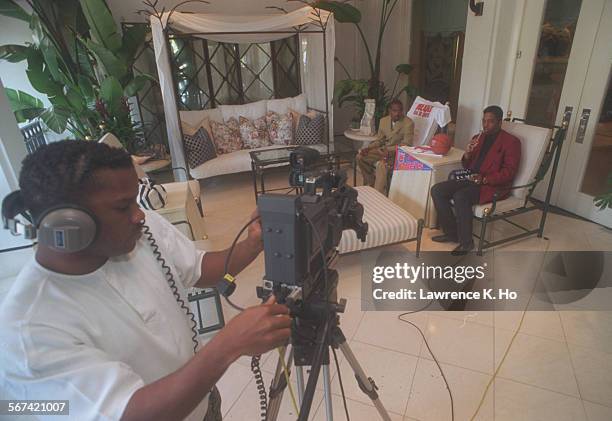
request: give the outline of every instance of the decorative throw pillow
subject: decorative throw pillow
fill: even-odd
[[[200,127],[193,135],[184,134],[184,143],[187,161],[190,168],[194,168],[208,161],[217,157],[215,147],[207,131],[204,127]]]
[[[188,135],[193,136],[201,127],[205,129],[208,133],[211,140],[213,140],[213,136],[212,131],[210,124],[210,120],[207,116],[200,121],[200,122],[195,125],[192,125],[184,121],[180,122],[182,127],[183,135]]]
[[[239,119],[239,125],[241,138],[245,148],[251,149],[252,148],[258,148],[268,146],[270,145],[270,140],[268,134],[265,117],[261,117],[253,120],[240,116]]]
[[[213,134],[213,139],[216,146],[216,150],[218,155],[234,152],[243,148],[243,143],[240,136],[239,122],[234,118],[230,118],[227,122],[221,123],[211,120],[210,123]]]
[[[323,114],[318,114],[312,118],[307,115],[301,115],[296,129],[295,144],[300,145],[310,145],[323,143],[323,136],[325,128],[325,119]]]
[[[312,119],[313,118],[318,114],[320,114],[313,110],[303,113],[294,109],[290,108],[289,107],[288,113],[292,116],[292,120],[294,136],[295,138],[295,135],[300,118],[303,115],[305,115]]]
[[[266,121],[270,140],[272,144],[283,145],[288,145],[293,144],[294,138],[292,117],[290,113],[280,114],[271,111],[266,114]]]
[[[167,198],[167,193],[163,185],[157,184],[151,179],[147,177],[139,178],[139,188],[137,201],[142,208],[150,210],[155,210],[163,208],[165,206]]]

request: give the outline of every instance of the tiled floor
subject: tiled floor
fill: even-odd
[[[612,421],[612,311],[576,311],[450,312],[422,312],[407,317],[423,331],[432,350],[443,370],[453,395],[455,420],[573,420]],[[340,258],[337,268],[340,274],[339,295],[348,299],[348,309],[341,319],[341,325],[355,354],[369,376],[375,379],[381,399],[393,420],[451,421],[451,406],[448,392],[439,371],[418,331],[412,326],[397,319],[398,313],[361,311],[360,268],[359,253]],[[202,195],[209,239],[198,243],[202,248],[215,249],[227,247],[242,224],[246,222],[255,205],[250,174],[244,173],[202,181]],[[545,251],[550,250],[612,250],[612,232],[598,225],[551,213],[546,224],[546,239],[530,238],[504,247],[509,250]],[[242,358],[224,375],[219,384],[222,395],[224,420],[257,420],[259,412],[257,392],[250,368],[250,358]],[[351,421],[380,419],[368,397],[360,391],[344,358],[339,360]],[[242,305],[256,304],[255,288],[261,281],[264,261],[261,256],[239,276],[239,286],[233,298]],[[345,419],[336,370],[331,366],[334,419]],[[320,383],[312,405],[311,419],[326,420]],[[262,367],[267,386],[273,374],[277,356],[275,351],[262,357]],[[296,418],[289,394],[285,393],[278,420],[292,420]],[[448,250],[449,246],[433,243],[431,237],[436,231],[424,230],[423,250]],[[282,185],[286,179],[285,172],[278,172],[267,180],[268,185]],[[495,224],[492,236],[513,233],[514,227]],[[237,313],[224,304],[226,319]],[[526,215],[517,219],[528,225],[533,217]],[[414,249],[414,244],[408,244],[406,248]]]

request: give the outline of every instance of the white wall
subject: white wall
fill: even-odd
[[[482,115],[482,110],[489,105],[499,105],[506,113],[509,106],[509,99],[523,9],[523,0],[510,1],[498,0],[485,0],[483,16],[475,16],[470,10],[467,20],[457,122],[455,139],[457,146],[464,147],[472,136],[480,130],[480,122]]]

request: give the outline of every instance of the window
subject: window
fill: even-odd
[[[177,95],[179,110],[194,110],[214,108],[222,104],[242,104],[265,99],[290,97],[300,93],[299,65],[298,58],[298,35],[268,43],[254,44],[244,44],[222,43],[190,36],[170,35],[171,64]]]

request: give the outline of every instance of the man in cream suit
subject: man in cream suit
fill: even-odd
[[[382,193],[386,195],[387,173],[387,168],[385,164],[385,159],[391,163],[395,160],[396,145],[412,145],[414,130],[414,122],[404,114],[403,105],[400,100],[394,99],[389,106],[389,115],[381,119],[379,125],[379,129],[377,135],[378,139],[359,151],[355,160],[361,171],[365,185],[373,186]]]

